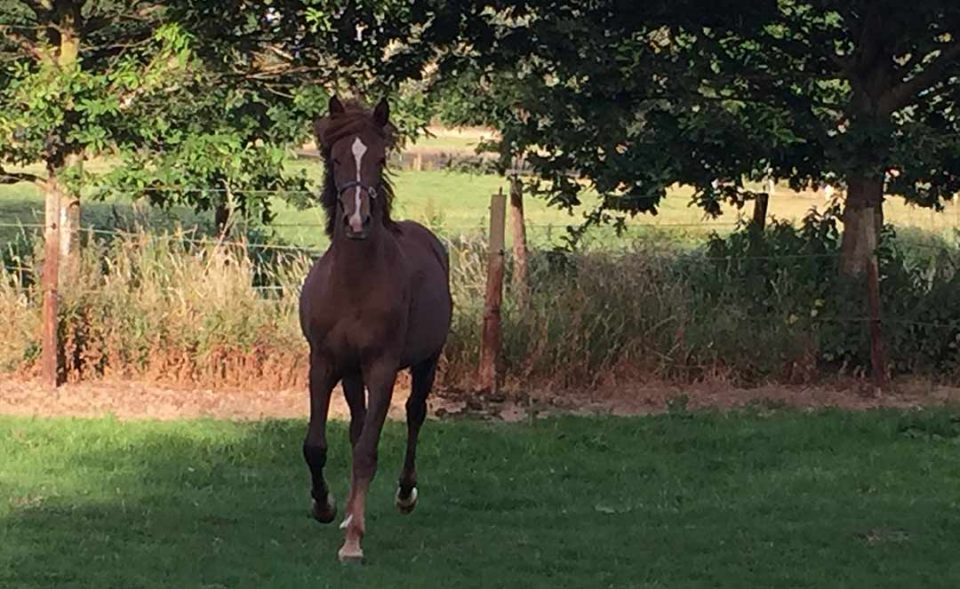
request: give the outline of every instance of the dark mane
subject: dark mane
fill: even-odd
[[[317,142],[325,165],[323,189],[321,195],[321,204],[326,216],[325,232],[329,236],[333,235],[338,199],[338,195],[332,172],[331,147],[340,139],[366,131],[374,133],[384,139],[389,149],[393,144],[393,129],[391,125],[383,128],[374,123],[372,112],[357,102],[349,102],[345,104],[346,111],[341,114],[321,118],[315,122],[315,131]],[[398,230],[397,224],[392,220],[391,211],[394,198],[394,189],[388,174],[383,174],[380,179],[380,184],[377,188],[377,204],[380,208],[384,226],[391,230]]]

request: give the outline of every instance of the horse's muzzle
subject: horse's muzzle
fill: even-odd
[[[371,217],[368,213],[361,220],[359,215],[352,215],[344,217],[345,232],[347,237],[351,239],[365,239],[367,236],[371,221]]]

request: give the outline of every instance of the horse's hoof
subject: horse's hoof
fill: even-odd
[[[338,552],[338,559],[341,564],[362,564],[364,560],[363,550],[359,546],[355,547],[349,547],[345,544]]]
[[[415,509],[418,497],[418,492],[415,486],[411,490],[409,496],[405,498],[402,495],[402,489],[398,488],[396,495],[396,505],[399,511],[404,514],[409,514]]]
[[[322,506],[314,499],[312,502],[312,516],[319,522],[325,524],[331,523],[336,517],[337,511],[334,498],[331,494],[327,493],[326,505]]]

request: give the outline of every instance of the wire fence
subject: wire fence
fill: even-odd
[[[152,232],[145,228],[126,229],[96,225],[83,225],[78,229],[78,233],[110,238],[141,239],[145,237],[150,241],[168,241],[191,245],[232,247],[250,250],[269,250],[318,254],[322,254],[328,247],[327,243],[301,244],[256,241],[218,236],[213,234],[205,235],[197,228],[168,230],[160,232]],[[835,258],[841,256],[839,252],[780,253],[773,254],[718,255],[695,248],[691,250],[680,250],[666,252],[642,251],[645,256],[655,258],[675,259],[680,255],[696,254],[715,261],[784,260]],[[911,241],[908,247],[960,256],[960,247],[945,243],[931,243],[920,241]],[[639,223],[631,227],[666,229],[697,227],[741,227],[739,223],[712,224],[678,223],[647,224]],[[20,223],[0,222],[0,228],[27,229],[41,230],[46,226],[41,223]],[[277,227],[292,227],[315,228],[322,234],[326,225],[321,222],[271,225]],[[456,230],[443,226],[443,232],[437,236],[449,245],[457,243]],[[563,230],[567,227],[548,223],[524,223],[527,230],[539,228]],[[470,232],[481,241],[485,230],[480,224],[462,228],[463,234]],[[613,256],[617,251],[610,251]]]
[[[822,311],[815,308],[806,312],[787,309],[768,308],[763,314],[753,315],[745,308],[735,310],[730,322],[744,324],[743,332],[786,333],[792,332],[816,339],[860,337],[879,328],[894,342],[908,340],[938,346],[960,339],[960,315],[955,319],[939,316],[900,317],[892,314],[883,314],[878,317],[864,316],[866,308],[843,317],[841,304]],[[188,245],[203,249],[235,248],[241,256],[257,250],[283,252],[312,257],[323,254],[324,245],[299,245],[205,235],[198,231],[173,231],[153,233],[145,229],[83,225],[79,231],[106,240],[165,241]],[[288,313],[299,297],[299,284],[277,284],[268,279],[260,283],[255,279],[250,283],[239,286],[232,283],[222,288],[199,286],[192,287],[151,285],[151,289],[160,289],[159,300],[177,302],[184,294],[209,293],[217,297],[231,297],[235,293],[251,304],[255,314]],[[842,255],[839,251],[777,252],[719,254],[701,247],[684,251],[659,251],[647,249],[621,253],[605,252],[609,256],[626,255],[643,256],[645,260],[668,263],[686,256],[714,265],[701,268],[717,268],[722,276],[727,263],[730,269],[749,262],[799,264],[810,263],[812,268],[824,260],[834,261]],[[102,300],[125,301],[138,293],[136,284],[98,284],[95,279],[79,288],[71,288],[61,295],[83,305]],[[0,256],[5,274],[19,276],[21,283],[39,280],[41,268],[24,260],[5,260]],[[20,306],[38,313],[40,289],[21,288]],[[478,241],[459,244],[479,255],[480,264],[487,254],[480,224],[471,228],[479,234]],[[482,300],[486,286],[479,281],[475,284],[458,285],[462,297]],[[913,244],[927,251],[934,250],[960,258],[960,250],[947,244],[920,242]],[[42,229],[45,224],[0,222],[2,228]],[[643,226],[677,228],[703,227],[704,223],[637,224]],[[324,224],[302,222],[285,226],[323,230]],[[550,227],[554,225],[533,223],[527,227]],[[510,309],[515,303],[508,296],[505,308]],[[725,223],[730,227],[743,226],[739,223]],[[243,295],[244,291],[256,293],[256,296]],[[695,366],[677,364],[689,369]]]
[[[280,240],[270,241],[218,237],[212,234],[206,236],[200,228],[172,230],[149,234],[150,240],[168,240],[195,246],[212,246],[240,248],[247,250],[286,252],[315,256],[326,251],[325,222],[316,208],[311,212],[319,218],[315,221],[285,221],[261,225],[245,226],[238,224],[236,233],[245,233],[249,230],[268,231],[300,229],[316,232],[317,238],[314,243],[290,243]],[[650,259],[675,259],[679,255],[697,255],[716,262],[737,262],[791,260],[795,261],[839,258],[840,252],[768,253],[737,255],[717,255],[700,248],[692,251],[678,251],[660,252],[644,249],[642,254]],[[706,233],[714,231],[744,227],[747,221],[743,215],[733,221],[705,218],[698,221],[654,221],[629,219],[626,226],[628,232],[693,230]],[[317,195],[314,190],[231,190],[227,188],[170,184],[146,187],[136,192],[164,191],[242,194],[273,197]],[[434,223],[426,221],[448,245],[463,244],[462,238],[476,238],[480,244],[486,231],[486,218],[478,218],[476,223],[449,223],[440,218]],[[109,239],[130,239],[143,235],[150,223],[150,219],[116,218],[120,222],[128,222],[132,228],[126,229],[105,223],[95,224],[86,223],[78,229],[83,233]],[[579,223],[574,217],[569,223],[534,221],[524,222],[528,233],[557,231],[561,235]],[[46,227],[44,223],[35,221],[5,221],[0,221],[0,229],[15,229],[26,232],[38,232]],[[910,247],[952,255],[960,254],[957,248],[945,243],[912,241]],[[33,270],[19,263],[3,265],[6,271],[24,273]],[[769,200],[796,199],[796,195],[774,192]],[[272,286],[262,286],[262,290],[280,290]],[[956,231],[960,224],[960,216],[956,227],[949,227]]]

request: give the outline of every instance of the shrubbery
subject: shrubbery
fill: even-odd
[[[798,226],[776,222],[761,235],[747,226],[726,236],[712,236],[705,246],[691,250],[642,240],[623,252],[531,252],[529,302],[521,308],[508,276],[503,318],[505,375],[512,386],[586,387],[625,381],[725,378],[740,382],[809,380],[839,374],[862,374],[870,366],[864,287],[844,283],[838,272],[839,236],[834,218],[811,215]],[[312,260],[305,254],[287,252],[266,256],[243,245],[188,239],[186,234],[133,232],[105,241],[88,238],[77,280],[62,291],[61,322],[64,364],[71,380],[116,376],[209,385],[300,386],[305,380],[306,352],[297,321],[297,290]],[[960,300],[957,296],[959,251],[944,241],[899,235],[887,228],[880,253],[885,332],[892,371],[950,378],[957,374]],[[40,250],[24,238],[6,247],[0,293],[0,370],[31,372],[37,359],[40,299],[35,271],[41,267]],[[477,361],[484,288],[485,246],[479,238],[451,242],[455,319],[443,366],[443,383],[453,387],[470,385]]]

